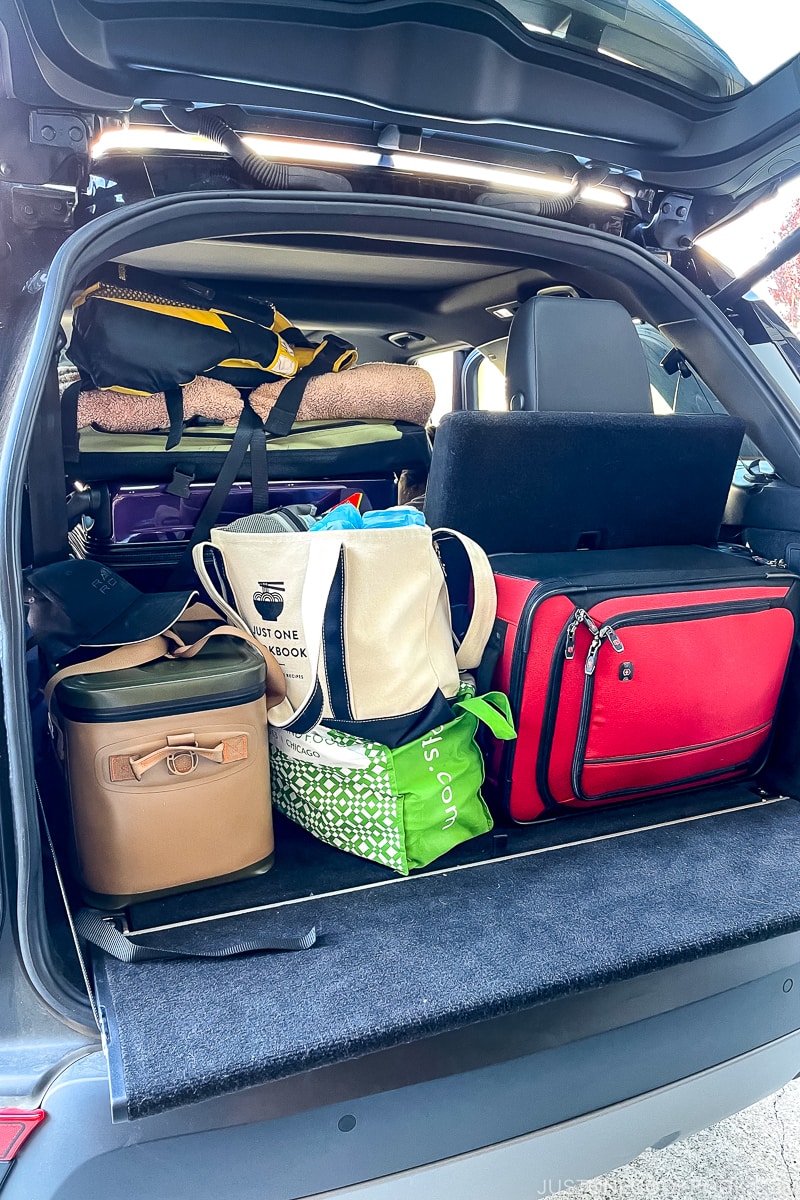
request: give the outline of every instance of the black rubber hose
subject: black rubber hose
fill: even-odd
[[[222,118],[209,108],[196,110],[198,132],[209,139],[220,144],[238,165],[266,190],[286,190],[289,186],[289,173],[287,164],[273,162],[258,154],[249,150],[239,134]]]
[[[577,199],[576,195],[568,193],[561,196],[538,198],[540,207],[539,209],[540,215],[551,217],[556,217],[568,214],[574,207]]]
[[[579,197],[576,189],[560,196],[539,196],[531,194],[515,192],[511,193],[491,192],[479,195],[476,200],[477,205],[503,208],[528,214],[555,218],[566,215],[571,211]]]

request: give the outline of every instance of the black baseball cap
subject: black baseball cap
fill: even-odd
[[[25,577],[28,624],[33,638],[54,661],[81,647],[90,648],[116,646],[140,642],[163,633],[177,621],[197,594],[191,591],[144,594],[106,566],[87,560],[68,560],[33,569]]]

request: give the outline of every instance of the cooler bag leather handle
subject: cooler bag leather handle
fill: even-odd
[[[455,530],[442,526],[433,531],[434,544],[446,537],[452,537],[461,544],[468,558],[473,581],[473,607],[468,627],[457,649],[456,662],[460,671],[475,669],[479,664],[492,631],[496,615],[497,601],[496,585],[490,562],[485,552],[476,542]]]
[[[180,623],[207,621],[211,620],[218,621],[222,620],[221,613],[202,601],[195,601],[181,614]]]
[[[108,760],[111,782],[140,781],[149,770],[166,761],[170,773],[178,778],[193,773],[201,758],[220,765],[243,761],[248,758],[247,734],[238,734],[225,738],[213,747],[200,746],[194,733],[167,735],[165,745],[141,756],[114,755]]]
[[[177,643],[170,653],[170,657],[177,659],[193,658],[202,650],[211,638],[220,636],[233,637],[246,642],[259,650],[264,658],[267,670],[266,687],[267,709],[281,704],[286,697],[286,682],[284,674],[274,655],[247,630],[229,625],[221,625],[213,629],[190,645],[183,643],[177,634],[172,634]],[[198,605],[198,609],[205,608],[208,613],[214,611],[206,606]]]

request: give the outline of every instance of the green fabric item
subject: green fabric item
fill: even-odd
[[[349,446],[366,445],[398,441],[403,437],[402,432],[393,422],[373,420],[346,422],[328,421],[296,422],[290,435],[269,441],[269,452],[334,450]],[[154,437],[162,439],[165,431],[156,434],[107,432],[89,426],[80,430],[80,453],[152,453],[154,448]],[[174,453],[212,453],[228,452],[236,426],[210,426],[197,430],[187,429],[182,439],[173,449]],[[163,445],[158,441],[157,449],[162,451]]]
[[[475,738],[479,724],[486,724],[494,736],[504,741],[515,737],[508,699],[498,691],[476,698],[470,688],[463,688],[452,705],[454,720],[395,750],[321,725],[303,736],[270,729],[270,750],[273,802],[281,811],[324,841],[336,847],[384,865],[406,876],[412,869],[424,867],[460,843],[491,830],[493,821],[480,793],[484,777],[483,759]]]

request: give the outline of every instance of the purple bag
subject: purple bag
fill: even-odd
[[[108,526],[106,530],[95,529],[93,540],[101,537],[106,544],[151,544],[188,541],[213,484],[190,484],[186,496],[170,494],[166,484],[119,486],[109,490]],[[270,484],[270,507],[283,507],[296,504],[314,504],[321,515],[355,492],[363,492],[372,508],[387,507],[395,503],[395,487],[388,479],[377,477],[373,479],[348,479],[317,483],[291,482]],[[251,485],[242,481],[233,485],[216,523],[224,525],[251,512]]]

